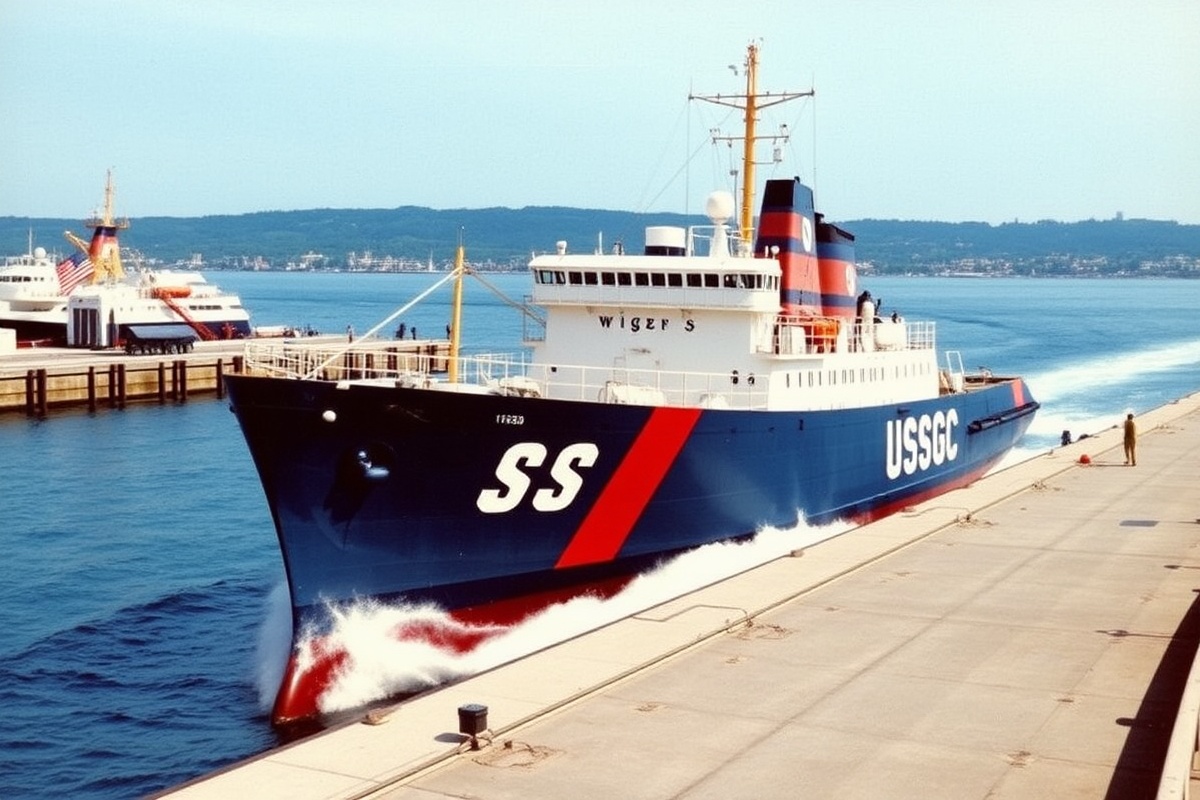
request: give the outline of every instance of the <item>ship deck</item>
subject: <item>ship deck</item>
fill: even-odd
[[[357,720],[167,792],[171,798],[554,798],[584,795],[630,798],[787,797],[989,798],[1154,796],[1200,634],[1200,513],[1194,488],[1200,480],[1200,393],[1140,416],[1139,465],[1124,468],[1120,432],[1116,427],[1017,465],[961,489],[499,668],[371,714],[371,725]],[[1196,731],[1195,709],[1183,714],[1173,796],[1186,796]],[[459,732],[457,710],[468,703],[486,705],[489,731],[475,750]]]

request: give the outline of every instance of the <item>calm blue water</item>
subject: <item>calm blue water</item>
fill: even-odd
[[[194,400],[186,405],[56,415],[41,423],[16,416],[0,417],[0,562],[0,798],[122,798],[149,794],[276,745],[260,699],[258,642],[284,577],[267,509],[236,422],[223,401]],[[908,319],[936,319],[941,349],[960,349],[966,367],[1024,374],[1043,406],[1021,449],[1036,452],[1057,445],[1062,429],[1092,433],[1119,421],[1127,409],[1139,413],[1200,389],[1200,336],[1189,317],[1200,304],[1200,281],[1096,281],[890,278],[867,280],[865,286]],[[311,325],[325,332],[364,332],[437,278],[426,275],[215,273],[208,278],[241,294],[257,324]],[[463,334],[473,350],[516,351],[520,340],[519,316],[480,286],[471,285]],[[424,336],[445,332],[449,290],[403,317]],[[530,289],[526,276],[498,276],[492,280],[518,299]]]

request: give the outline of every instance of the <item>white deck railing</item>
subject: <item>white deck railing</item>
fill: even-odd
[[[539,397],[624,404],[748,408],[766,408],[769,387],[767,379],[735,373],[710,373],[570,365],[533,364],[519,355],[471,355],[457,359],[458,383],[448,381],[452,360],[442,346],[432,345],[411,348],[362,345],[335,346],[300,341],[248,342],[245,353],[245,367],[250,374],[340,382],[354,382],[451,391]]]

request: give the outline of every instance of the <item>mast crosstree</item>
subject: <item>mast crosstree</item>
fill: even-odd
[[[787,140],[790,134],[785,129],[779,134],[760,136],[756,133],[759,110],[804,97],[811,97],[816,94],[813,89],[803,92],[759,93],[757,89],[758,45],[751,42],[748,46],[744,68],[746,79],[745,94],[690,95],[689,98],[738,109],[744,111],[744,132],[742,136],[726,136],[714,131],[712,141],[743,141],[742,192],[740,222],[740,233],[743,241],[752,241],[755,174],[754,149],[760,139],[774,141]]]

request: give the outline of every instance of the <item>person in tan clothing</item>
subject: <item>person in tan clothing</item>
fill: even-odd
[[[1133,414],[1128,413],[1124,423],[1124,441],[1125,465],[1129,465],[1136,466],[1136,446],[1137,432]]]

